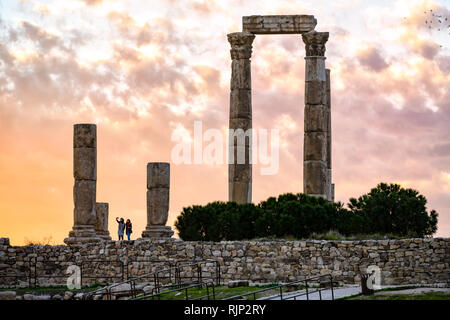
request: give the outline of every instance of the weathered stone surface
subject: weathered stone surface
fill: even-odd
[[[305,57],[306,64],[305,67],[305,82],[317,81],[324,82],[326,81],[325,62],[326,57],[320,57],[314,56],[316,57]]]
[[[247,89],[232,89],[230,95],[230,119],[242,118],[246,118],[251,119],[252,117],[251,90]]]
[[[73,144],[74,148],[96,148],[97,144],[96,143],[96,125],[94,124],[75,124],[74,127],[74,131]]]
[[[108,229],[109,204],[107,203],[103,203],[97,202],[96,205],[96,219],[95,230],[97,235],[104,240],[111,240],[111,238]]]
[[[326,198],[330,201],[334,201],[334,185],[332,182],[332,135],[331,130],[332,132],[331,119],[331,87],[330,70],[326,68],[326,95],[327,117],[327,130],[326,128],[327,136],[327,166],[328,170],[327,181],[327,189],[329,191]]]
[[[95,205],[96,203],[96,181],[90,180],[75,180],[73,192],[74,202],[74,225],[94,225],[96,221]]]
[[[96,223],[96,181],[97,175],[96,128],[96,124],[74,124],[73,147],[73,172],[75,180],[73,189],[74,209],[74,223],[73,230],[69,232],[69,237],[63,240],[67,244],[75,244],[86,243],[90,241],[97,242],[101,239],[96,235],[94,227]]]
[[[328,177],[327,160],[327,146],[328,114],[326,83],[325,56],[325,44],[328,39],[328,33],[323,33],[312,31],[301,35],[306,48],[305,85],[305,104],[304,161],[303,169],[304,187],[303,191],[307,194],[328,199],[331,191]]]
[[[329,36],[329,32],[318,32],[314,30],[313,30],[302,35],[303,42],[305,43],[306,55],[307,56],[324,56],[326,48],[325,49],[325,44],[328,40]]]
[[[332,156],[331,158],[332,150],[332,135],[331,130],[332,132],[331,119],[331,87],[330,70],[326,68],[326,94],[327,118],[327,151],[327,166],[330,170],[332,167]]]
[[[227,285],[230,288],[241,287],[245,287],[249,286],[249,281],[247,280],[231,280],[233,281],[229,281]]]
[[[131,290],[131,284],[127,283],[125,283],[121,284],[115,285],[111,287],[111,292],[115,294]]]
[[[90,225],[74,225],[72,230],[69,233],[69,237],[64,239],[64,243],[68,245],[75,245],[98,242],[102,240],[97,234],[95,231],[94,226],[89,224]]]
[[[306,105],[304,112],[305,116],[304,117],[304,132],[327,132],[327,115],[328,111],[326,105]]]
[[[14,291],[0,291],[0,300],[16,300],[16,292]]]
[[[97,180],[97,148],[73,148],[73,160],[74,168],[73,166],[74,174],[74,178],[78,180]]]
[[[147,225],[157,225],[162,226],[166,224],[168,218],[169,202],[169,188],[153,188],[147,191]]]
[[[170,184],[170,164],[163,162],[151,162],[147,164],[147,189],[158,188],[169,188]]]
[[[249,59],[236,59],[232,60],[231,67],[232,72],[231,73],[230,89],[251,89],[251,63]]]
[[[252,45],[255,35],[251,33],[245,32],[234,32],[236,33],[231,33],[227,35],[228,40],[231,46],[230,54],[232,59],[250,59],[252,52]]]
[[[252,168],[250,165],[246,164],[235,164],[229,166],[229,176],[230,182],[242,182],[251,181],[252,173]]]
[[[146,227],[146,228],[142,233],[142,237],[145,238],[169,238],[173,236],[174,232],[175,231],[172,231],[170,226],[163,226],[151,225]]]
[[[240,203],[251,202],[251,148],[252,142],[250,137],[252,124],[251,79],[251,72],[250,59],[252,51],[252,43],[255,37],[252,33],[245,32],[234,33],[228,34],[228,40],[231,45],[232,68],[230,100],[230,117],[229,128],[235,130],[234,135],[229,137],[229,182],[229,200]],[[236,168],[233,166],[237,163],[244,166]],[[247,138],[245,134],[250,134]]]
[[[304,161],[304,192],[309,195],[313,195],[317,196],[318,195],[326,197],[327,192],[325,183],[326,179],[327,173],[326,163],[321,161]]]
[[[108,221],[109,209],[109,205],[108,203],[96,202],[96,217],[97,217],[95,226],[95,230],[98,231],[108,231]]]
[[[20,257],[25,261],[35,257],[42,257],[46,262],[55,257],[62,257],[62,260],[55,261],[47,276],[39,279],[40,285],[54,285],[57,279],[60,286],[66,284],[66,277],[56,278],[57,275],[64,275],[68,265],[73,264],[74,257],[84,261],[89,261],[109,259],[112,263],[101,263],[91,262],[83,268],[83,286],[99,280],[88,276],[102,276],[117,277],[121,275],[121,269],[118,260],[124,261],[125,267],[129,272],[129,278],[149,273],[154,273],[157,268],[165,268],[176,261],[183,260],[193,260],[194,252],[201,251],[203,260],[214,259],[220,264],[222,284],[237,280],[248,280],[252,283],[263,283],[295,281],[323,272],[331,273],[334,281],[340,284],[357,284],[358,279],[357,274],[358,270],[365,271],[369,265],[378,265],[382,273],[382,284],[393,284],[398,285],[413,284],[448,285],[450,279],[448,255],[450,248],[450,238],[387,240],[339,241],[236,241],[208,242],[184,241],[172,239],[147,239],[140,241],[103,241],[99,243],[68,247],[64,245],[52,246],[31,246],[18,247],[2,246],[0,250],[9,264],[9,274],[21,275]],[[201,266],[204,274],[215,275],[215,263],[208,263]],[[0,278],[0,286],[11,286],[16,280],[12,278]],[[180,276],[186,276],[193,270],[183,269]],[[150,281],[146,277],[141,283]],[[294,253],[299,253],[294,259]]]
[[[317,80],[313,80],[305,83],[305,104],[314,105],[326,105],[326,82]]]
[[[229,120],[229,129],[233,129],[233,131],[228,133],[231,141],[232,139],[230,138],[240,138],[242,139],[244,135],[246,136],[246,140],[247,142],[252,132],[247,130],[252,128],[252,120],[248,118],[234,118]],[[241,129],[244,131],[237,131],[237,129]]]
[[[254,15],[252,16],[244,16],[242,19],[242,30],[256,34],[301,34],[313,30],[317,24],[317,20],[311,15],[267,15],[263,16],[259,15]]]
[[[231,201],[242,204],[243,203],[251,203],[252,184],[251,179],[249,182],[245,181],[239,181],[229,182],[229,193],[231,196]]]
[[[70,291],[66,291],[64,294],[63,300],[64,298],[64,300],[68,300],[72,299],[73,295],[74,297],[74,293]]]
[[[326,162],[327,158],[326,149],[327,146],[326,141],[326,132],[305,132],[304,147],[304,161],[317,160]]]

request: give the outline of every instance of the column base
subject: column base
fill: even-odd
[[[159,226],[153,225],[151,226],[147,226],[145,230],[142,233],[142,238],[170,238],[173,236],[174,232],[171,228],[170,226]]]
[[[96,231],[97,236],[101,238],[103,240],[107,241],[112,240],[112,236],[111,238],[109,231]]]
[[[95,231],[94,226],[90,225],[75,225],[71,231],[69,233],[69,237],[64,239],[64,243],[68,245],[73,245],[91,243],[96,243],[102,241],[102,239],[97,235]]]

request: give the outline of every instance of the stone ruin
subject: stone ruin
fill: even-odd
[[[69,233],[69,237],[64,239],[65,244],[74,245],[88,243],[94,243],[111,239],[108,228],[109,203],[96,202],[97,164],[97,129],[95,124],[75,124],[73,139],[73,172],[75,181],[73,190],[74,208],[74,223],[73,228]],[[165,226],[168,218],[170,178],[170,163],[148,163],[147,168],[147,227],[142,233],[142,238],[170,238],[174,233],[169,226]]]
[[[97,160],[97,145],[96,124],[74,124],[73,147],[73,172],[75,181],[73,189],[74,209],[74,223],[72,231],[69,232],[69,237],[63,240],[65,243],[70,245],[80,243],[85,243],[98,242],[102,240],[95,230],[97,223],[96,204]]]
[[[252,168],[250,160],[252,142],[251,137],[244,132],[252,128],[251,75],[251,64],[252,44],[256,34],[301,34],[306,49],[305,86],[304,132],[303,193],[313,196],[322,197],[330,201],[334,201],[334,187],[331,176],[331,108],[330,83],[330,70],[325,69],[325,45],[329,36],[329,32],[318,32],[314,30],[317,22],[313,15],[271,15],[267,16],[243,16],[242,31],[228,34],[228,40],[231,46],[231,71],[229,129],[237,130],[242,129],[231,138],[229,144],[230,163],[229,168],[229,201],[240,203],[252,203]],[[239,161],[238,152],[244,153],[244,161]]]
[[[312,15],[269,15],[267,16],[244,16],[242,22],[242,32],[231,33],[227,35],[231,48],[231,70],[229,128],[236,132],[229,143],[230,162],[229,167],[229,201],[240,203],[251,203],[252,195],[251,136],[246,133],[252,126],[251,79],[251,64],[252,44],[256,34],[301,34],[306,49],[305,82],[303,188],[304,193],[334,201],[334,185],[332,181],[331,152],[331,105],[330,70],[325,68],[325,46],[330,33],[314,31],[317,21]],[[93,242],[111,239],[108,230],[108,203],[96,203],[96,175],[97,169],[96,124],[75,124],[74,129],[74,225],[64,243],[71,244]],[[171,237],[174,233],[169,226],[165,226],[168,216],[170,180],[170,163],[153,162],[147,164],[147,227],[142,233],[142,238],[163,237]],[[245,156],[240,159],[238,153]]]
[[[170,163],[154,162],[147,164],[147,224],[146,228],[142,233],[142,238],[170,238],[174,233],[171,229],[171,227],[165,225],[168,219],[169,201],[170,177]]]

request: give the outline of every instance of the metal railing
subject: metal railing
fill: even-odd
[[[152,293],[148,295],[143,295],[135,298],[135,300],[161,300],[161,296],[179,292],[184,292],[184,300],[215,300],[215,286],[214,282],[201,282],[199,283],[187,284],[178,288],[168,290],[164,291],[155,292],[155,290],[152,290]],[[195,288],[203,289],[201,288],[205,287],[206,291],[206,295],[200,296],[195,298],[189,299],[189,290]]]
[[[278,294],[267,297],[263,297],[274,299],[279,297],[281,301],[282,300],[297,300],[297,297],[304,296],[306,295],[306,299],[310,301],[310,295],[317,292],[319,293],[319,300],[322,300],[322,291],[327,290],[331,290],[331,299],[334,300],[334,293],[332,275],[330,274],[323,274],[325,275],[320,275],[301,280],[273,286],[273,287],[263,289],[239,295],[236,295],[222,300],[241,300],[243,299],[248,300],[247,297],[253,297],[253,300],[257,300],[257,294],[268,293],[271,291],[278,291]],[[314,279],[320,279],[323,278],[329,278],[330,288],[322,287],[312,289],[317,289],[311,291],[308,284],[308,281],[313,282]],[[283,290],[290,286],[302,285],[304,283],[305,292],[300,292],[296,294],[290,294],[285,290],[283,294]]]
[[[66,272],[67,268],[70,264],[80,267],[80,279],[81,285],[86,284],[90,284],[85,280],[95,280],[99,279],[106,280],[106,284],[119,280],[123,281],[130,278],[130,266],[134,263],[149,263],[153,265],[160,263],[171,266],[174,264],[170,261],[152,260],[128,260],[125,262],[122,260],[77,260],[74,258],[66,260],[62,263],[61,261],[37,259],[39,257],[31,257],[29,261],[24,261],[23,270],[23,274],[9,274],[2,271],[9,268],[0,269],[0,279],[11,279],[14,281],[3,281],[0,285],[5,286],[25,286],[18,281],[22,279],[27,282],[27,287],[37,287],[42,279],[68,279]],[[101,265],[110,267],[109,272],[112,272],[110,276],[98,271]],[[94,269],[94,272],[89,272],[90,269]],[[63,280],[60,284],[66,284]]]
[[[214,280],[216,281],[216,285],[220,285],[220,266],[218,262],[214,260],[204,260],[193,263],[189,260],[185,260],[181,261],[177,261],[174,266],[164,269],[158,270],[154,273],[147,274],[136,277],[92,291],[87,295],[92,297],[96,295],[106,295],[107,299],[112,299],[112,295],[127,295],[134,299],[138,297],[138,293],[143,290],[136,290],[136,283],[145,279],[149,280],[148,283],[150,286],[150,279],[153,279],[152,295],[163,294],[162,289],[165,292],[172,290],[179,290],[187,285],[196,285],[208,283],[212,283],[214,286]],[[215,263],[216,277],[207,282],[202,280],[210,277],[203,277],[202,272],[202,264]],[[190,267],[196,270],[191,270],[191,277],[181,277],[182,270],[180,270],[185,267]],[[120,286],[125,286],[126,290],[114,290]],[[163,285],[162,281],[164,278],[169,284]],[[206,287],[209,297],[209,291],[210,285]],[[190,279],[190,282],[184,282],[183,279]],[[189,263],[185,265],[181,265],[184,263]],[[194,276],[194,271],[197,274]]]

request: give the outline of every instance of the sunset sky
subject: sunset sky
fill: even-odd
[[[379,182],[393,182],[419,190],[428,200],[427,208],[439,212],[438,236],[450,237],[450,1],[390,0],[219,1],[48,0],[0,0],[0,237],[10,237],[12,244],[17,245],[52,237],[52,244],[61,244],[73,226],[73,205],[72,136],[74,123],[97,123],[98,146],[97,201],[110,203],[109,229],[113,238],[117,239],[115,216],[132,219],[134,229],[133,238],[139,237],[146,224],[146,163],[154,161],[171,161],[171,151],[176,143],[170,140],[173,132],[192,133],[195,119],[203,121],[203,128],[227,129],[229,111],[230,57],[227,33],[241,31],[241,20],[244,15],[313,14],[318,22],[316,30],[331,33],[326,47],[327,67],[331,69],[333,150],[333,181],[336,186],[336,200],[346,202],[367,192]],[[253,173],[253,202],[258,202],[271,196],[287,192],[301,192],[303,187],[304,43],[299,35],[257,36],[253,44],[252,69],[253,129],[280,129],[280,169],[277,175],[262,176],[256,164]],[[184,206],[228,199],[228,165],[192,164],[175,165],[171,163],[170,226]],[[442,15],[441,23],[432,14]]]

